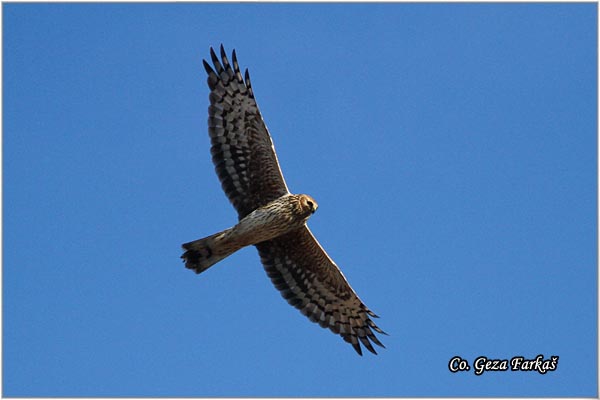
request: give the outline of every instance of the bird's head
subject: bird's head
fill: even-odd
[[[314,199],[310,196],[304,194],[300,194],[299,197],[300,206],[303,212],[309,215],[313,214],[317,209],[318,205]]]

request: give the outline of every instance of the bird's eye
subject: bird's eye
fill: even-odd
[[[312,201],[308,200],[307,203],[307,204],[311,210],[314,209],[314,205]]]

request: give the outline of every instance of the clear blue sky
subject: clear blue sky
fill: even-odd
[[[4,123],[3,396],[597,396],[597,262],[596,255],[597,75],[596,4],[393,4],[361,5],[303,4],[4,4]],[[366,304],[382,317],[377,323],[390,334],[379,356],[357,356],[351,347],[286,304],[268,280],[254,248],[246,248],[199,277],[183,267],[179,245],[233,225],[237,215],[222,192],[211,162],[207,129],[208,88],[201,60],[219,43],[236,50],[242,68],[249,67],[257,99],[272,134],[290,190],[313,195],[321,207],[308,224]],[[542,375],[536,372],[448,372],[448,360],[459,355],[471,364],[479,355],[497,359],[538,356],[560,356],[557,370]]]

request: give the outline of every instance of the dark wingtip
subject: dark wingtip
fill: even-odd
[[[360,342],[372,353],[376,355],[377,355],[377,352],[375,350],[367,337],[359,337]]]
[[[235,49],[233,49],[232,54],[233,69],[237,80],[240,83],[244,83],[243,78],[241,74],[237,58],[237,55]]]
[[[227,73],[233,77],[234,73],[229,62],[227,55],[224,48],[222,44],[221,45],[220,50],[221,60],[224,68]]]
[[[358,342],[356,343],[351,343],[353,347],[358,354],[358,355],[362,356],[362,350],[359,343]]]
[[[213,48],[211,46],[210,51],[211,59],[216,69],[217,74],[221,74],[223,70],[223,68],[219,59]]]
[[[210,52],[211,58],[213,61],[214,62],[218,62],[218,58],[212,46],[210,48]]]
[[[207,61],[203,59],[203,64],[206,71],[210,76],[211,72],[212,74],[216,74],[210,65]]]
[[[368,326],[377,332],[384,335],[389,336],[389,334],[388,334],[379,328],[372,320],[368,319],[366,321]]]
[[[250,96],[254,97],[253,90],[248,69],[246,67],[244,77],[245,75],[245,83],[248,89]]]
[[[367,330],[367,335],[370,340],[377,345],[383,348],[386,348],[373,333],[369,330],[368,332]]]

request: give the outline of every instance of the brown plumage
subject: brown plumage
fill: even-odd
[[[255,210],[243,218],[233,227],[205,238],[183,244],[183,248],[187,250],[182,256],[186,261],[186,267],[200,273],[224,258],[245,246],[253,245],[279,237],[289,232],[303,227],[310,215],[316,211],[318,205],[310,196],[286,194]]]
[[[239,222],[233,227],[205,238],[184,244],[183,258],[187,267],[199,273],[241,248],[250,245],[256,246],[267,274],[285,299],[311,320],[339,335],[362,355],[360,343],[376,355],[371,342],[384,347],[372,331],[384,334],[370,318],[377,316],[365,306],[350,286],[340,270],[319,244],[306,225],[306,221],[317,209],[317,204],[310,196],[290,194],[283,177],[269,133],[257,106],[247,69],[243,79],[234,50],[232,56],[232,67],[221,45],[219,58],[211,47],[210,52],[214,70],[208,62],[203,62],[208,75],[208,85],[211,90],[208,122],[212,159],[223,189],[238,213]]]

